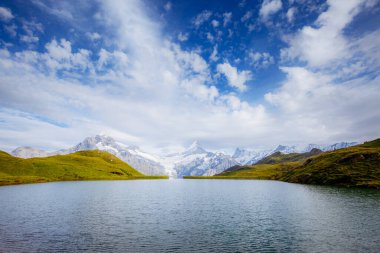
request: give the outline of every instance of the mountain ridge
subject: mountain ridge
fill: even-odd
[[[84,150],[101,150],[109,152],[146,175],[167,175],[173,178],[187,176],[200,176],[204,175],[211,176],[219,173],[235,165],[248,165],[257,163],[260,160],[276,152],[281,152],[286,154],[301,150],[310,151],[312,148],[317,146],[325,150],[329,150],[348,146],[354,144],[351,142],[342,142],[329,145],[324,145],[309,144],[308,146],[302,147],[279,145],[273,149],[261,150],[257,151],[244,148],[237,148],[232,156],[221,152],[214,152],[208,151],[201,146],[196,140],[184,150],[182,152],[165,155],[160,156],[143,151],[138,146],[126,145],[117,141],[109,136],[103,134],[87,137],[82,141],[68,149],[63,149],[52,152],[47,152],[39,149],[35,149],[28,147],[20,147],[10,152],[14,156],[23,158],[42,157],[47,157],[55,155],[60,155],[69,154]]]
[[[263,159],[257,164],[253,165],[235,166],[230,168],[219,174],[209,177],[185,177],[192,179],[256,179],[277,180],[294,183],[354,187],[380,188],[380,138],[363,144],[324,152],[314,148],[311,152],[300,154],[295,153],[287,154],[276,153]]]

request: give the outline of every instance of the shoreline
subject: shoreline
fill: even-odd
[[[121,178],[115,179],[105,178],[101,178],[81,179],[72,179],[50,180],[47,178],[42,178],[42,177],[35,180],[27,181],[20,181],[16,180],[12,182],[1,181],[4,179],[0,179],[0,187],[5,186],[19,185],[28,184],[38,184],[42,183],[61,182],[69,182],[90,181],[119,181],[140,180],[167,180],[170,178],[167,176],[142,176],[144,177],[139,177]]]

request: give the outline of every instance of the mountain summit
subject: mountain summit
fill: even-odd
[[[186,156],[188,155],[203,154],[208,152],[200,146],[198,142],[199,141],[194,141],[183,153],[182,151],[182,155]]]

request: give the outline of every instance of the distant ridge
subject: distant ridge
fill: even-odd
[[[254,150],[243,148],[237,148],[232,156],[221,152],[212,152],[204,149],[196,140],[187,148],[183,152],[160,156],[148,153],[136,146],[126,145],[116,141],[112,137],[102,134],[85,138],[85,139],[69,149],[63,149],[50,153],[45,151],[28,147],[20,147],[11,152],[12,155],[21,158],[44,157],[74,153],[78,151],[89,150],[101,150],[109,152],[135,168],[142,173],[148,175],[167,175],[174,178],[186,176],[190,175],[195,176],[211,176],[220,173],[229,168],[236,165],[249,165],[257,163],[260,160],[277,152],[284,154],[310,152],[313,148],[317,148],[323,151],[333,150],[358,144],[355,142],[342,142],[329,145],[322,145],[310,144],[304,147],[278,145],[276,148],[268,150]]]
[[[284,154],[277,152],[261,160],[256,165],[234,166],[217,175],[210,177],[195,177],[202,179],[206,178],[215,179],[265,179],[278,180],[296,183],[353,187],[361,187],[380,188],[380,139],[375,140],[359,145],[322,152],[318,149],[314,149],[307,153],[298,153]]]

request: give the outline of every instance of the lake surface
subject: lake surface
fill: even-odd
[[[152,180],[150,181],[111,181],[63,182],[0,187],[0,252],[75,252],[79,251],[100,252],[290,252],[380,252],[380,190],[349,189],[300,185],[273,181],[239,180]]]

